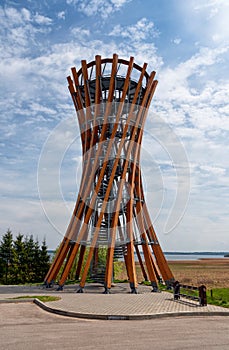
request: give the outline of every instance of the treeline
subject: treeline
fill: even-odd
[[[13,240],[13,234],[9,229],[3,236],[0,243],[0,284],[11,284],[38,283],[42,282],[49,268],[50,264],[50,256],[49,256],[45,239],[43,241],[41,245],[39,244],[38,240],[34,240],[33,235],[25,236],[20,233]]]

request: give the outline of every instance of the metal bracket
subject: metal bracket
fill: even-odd
[[[64,285],[59,285],[57,289],[57,291],[63,291],[63,289]]]
[[[111,294],[110,289],[111,288],[108,288],[105,284],[104,286],[104,290],[103,294]]]
[[[158,286],[156,282],[155,281],[151,281],[151,285],[153,289],[152,290],[151,292],[158,292],[159,290],[158,291]]]
[[[131,294],[138,294],[137,289],[132,281],[131,283],[130,281]]]

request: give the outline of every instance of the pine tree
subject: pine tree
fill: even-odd
[[[26,261],[25,266],[25,282],[30,282],[34,280],[34,265],[33,267],[34,259],[34,240],[32,235],[29,236],[31,237],[26,236],[25,239],[24,243],[25,247],[25,257]]]
[[[48,249],[46,244],[46,240],[44,239],[41,246],[40,253],[40,273],[39,278],[40,276],[40,281],[43,281],[49,269],[50,265],[50,257],[48,253]]]
[[[40,247],[38,239],[34,242],[33,234],[24,238],[23,234],[19,233],[14,241],[12,233],[8,228],[7,234],[3,235],[2,240],[0,243],[0,283],[8,284],[12,283],[16,284],[23,283],[42,282],[50,266],[50,258],[47,247],[45,239],[43,241],[41,247]]]
[[[24,283],[26,279],[26,273],[25,275],[26,265],[26,258],[25,245],[23,241],[23,235],[19,233],[13,243],[13,258],[12,267],[13,281],[15,284]]]
[[[39,243],[37,238],[34,244],[33,261],[33,281],[31,282],[41,282],[43,279],[40,278],[40,259],[41,251]]]
[[[2,268],[2,279],[3,283],[7,284],[12,281],[11,280],[12,267],[13,255],[13,237],[12,233],[9,228],[4,236],[3,234],[2,240],[0,244],[0,256]]]

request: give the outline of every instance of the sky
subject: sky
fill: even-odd
[[[74,65],[79,70],[81,60],[86,59],[89,63],[98,54],[105,58],[117,53],[120,58],[128,59],[133,55],[137,64],[148,63],[148,73],[155,69],[159,83],[149,111],[142,148],[141,160],[145,193],[152,220],[160,242],[164,251],[229,251],[229,156],[228,138],[229,134],[229,2],[225,0],[45,0],[34,1],[30,0],[4,1],[0,2],[0,155],[1,159],[0,184],[0,239],[9,227],[15,236],[20,232],[25,235],[32,234],[41,241],[45,237],[49,249],[55,249],[64,236],[74,205],[81,176],[81,149],[78,124],[72,101],[68,90],[66,78]]]

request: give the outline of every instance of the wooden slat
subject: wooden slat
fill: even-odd
[[[96,82],[95,99],[95,104],[98,105],[100,104],[101,100],[101,98],[102,94],[100,85],[101,71],[101,56],[97,55],[96,58],[95,62],[96,66]]]
[[[51,281],[55,280],[60,268],[62,265],[70,247],[70,241],[66,238],[64,238],[64,242],[63,247],[61,244],[61,249],[59,249],[56,259],[55,264],[52,264],[52,266],[49,275],[47,279],[48,283],[51,283]]]
[[[72,251],[71,255],[69,256],[68,263],[65,267],[64,271],[63,272],[60,280],[59,283],[60,286],[63,286],[68,276],[70,271],[75,258],[78,251],[80,244],[76,242]]]
[[[66,238],[64,238],[61,243],[57,253],[56,254],[53,262],[49,269],[49,270],[46,275],[44,281],[46,283],[50,283],[52,280],[52,278],[49,278],[51,273],[53,269],[53,266],[56,265],[57,261],[61,251],[62,251],[63,248],[66,240]]]
[[[156,276],[152,262],[151,255],[152,255],[148,245],[146,242],[146,244],[142,244],[142,247],[144,256],[147,269],[149,278],[151,282],[157,284],[157,276]],[[144,239],[147,243],[147,239],[145,233],[143,233],[142,235],[143,241]]]
[[[148,277],[146,272],[145,269],[142,259],[139,249],[137,245],[135,245],[135,249],[138,259],[141,269],[143,276],[146,282],[147,280],[148,282]]]
[[[81,271],[84,258],[86,250],[86,246],[85,245],[81,245],[80,250],[78,261],[77,267],[75,275],[75,279],[79,279]]]

